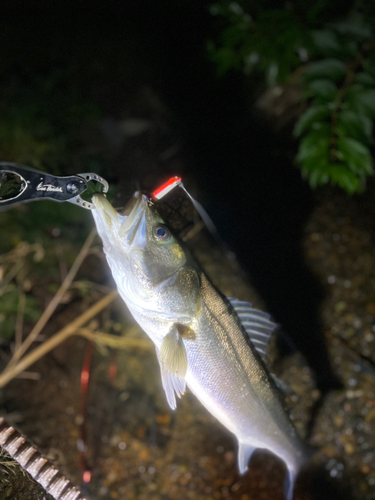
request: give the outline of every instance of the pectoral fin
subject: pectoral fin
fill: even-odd
[[[186,391],[186,384],[185,377],[187,370],[187,356],[185,347],[180,333],[181,329],[178,325],[173,325],[171,330],[164,339],[159,351],[157,348],[157,355],[161,369],[162,384],[165,391],[168,403],[172,409],[176,409],[176,394],[179,398]]]
[[[161,370],[162,384],[165,391],[167,400],[170,407],[174,410],[176,407],[176,394],[179,398],[185,392],[186,388],[186,382],[184,378],[180,378],[175,376],[171,374],[161,365]]]
[[[169,333],[165,336],[160,349],[159,356],[161,364],[170,374],[180,378],[184,378],[187,371],[187,355],[183,340],[176,325],[173,325]]]

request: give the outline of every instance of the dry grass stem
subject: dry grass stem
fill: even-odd
[[[38,360],[72,335],[76,334],[78,329],[79,329],[97,314],[109,305],[117,296],[117,291],[113,291],[101,299],[70,323],[52,337],[36,348],[30,353],[22,358],[17,364],[10,366],[10,364],[0,376],[0,388],[5,386],[10,381],[23,372]]]
[[[31,244],[27,242],[23,241],[18,244],[16,248],[4,254],[0,255],[0,263],[15,262],[21,260],[19,259],[26,257],[30,253],[35,252],[34,258],[39,261],[43,258],[45,253],[44,249],[40,243]]]
[[[41,377],[40,373],[36,372],[32,372],[24,371],[17,376],[17,378],[22,379],[36,380],[40,380],[41,378]]]
[[[9,471],[12,472],[14,468],[19,467],[18,461],[17,463],[4,449],[0,449],[0,466],[3,467],[8,470],[5,470],[1,471],[2,473],[9,474]]]
[[[4,277],[1,283],[0,295],[4,292],[6,287],[18,273],[25,264],[25,260],[18,260],[11,269]]]
[[[87,254],[96,234],[96,229],[93,229],[90,233],[75,260],[71,268],[60,287],[51,301],[48,305],[36,324],[30,333],[24,341],[14,353],[9,363],[9,367],[14,365],[21,358],[38,336],[61,301],[66,292],[70,286]]]
[[[76,281],[72,283],[70,288],[72,289],[85,290],[89,291],[90,290],[98,292],[105,294],[109,293],[113,288],[113,287],[108,286],[89,281],[79,280],[81,281]]]
[[[140,339],[124,336],[118,336],[98,331],[94,331],[89,328],[80,328],[75,332],[78,334],[101,345],[113,348],[120,349],[132,348],[149,349],[153,347],[153,345],[150,341],[146,340]]]
[[[23,325],[24,314],[26,302],[26,296],[24,292],[20,290],[19,296],[19,300],[18,305],[16,322],[15,329],[15,351],[17,351],[20,347],[22,343]]]
[[[58,263],[59,265],[60,277],[62,283],[65,280],[68,273],[68,268],[66,260],[64,259],[59,258]]]

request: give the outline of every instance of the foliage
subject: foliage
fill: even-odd
[[[50,296],[61,283],[61,269],[69,269],[74,261],[78,252],[77,245],[82,244],[89,228],[92,224],[91,213],[71,204],[58,205],[53,202],[43,201],[30,203],[7,212],[2,212],[0,219],[0,232],[7,235],[0,242],[0,345],[6,345],[11,341],[18,324],[22,330],[22,324],[27,329],[39,318],[46,301],[50,301]],[[82,291],[76,287],[79,294],[83,295]]]
[[[373,161],[370,148],[373,140],[373,122],[375,118],[375,41],[374,37],[375,7],[371,4],[358,2],[337,21],[323,11],[327,6],[336,7],[334,1],[324,3],[307,1],[303,9],[297,0],[284,9],[269,9],[266,2],[231,2],[224,0],[211,6],[211,13],[220,19],[221,29],[218,42],[210,41],[208,47],[212,59],[217,65],[219,75],[233,68],[241,69],[246,73],[257,71],[264,75],[268,85],[284,82],[301,74],[305,89],[301,97],[306,109],[295,125],[294,135],[300,140],[296,160],[300,164],[303,177],[307,179],[312,187],[330,182],[338,185],[349,193],[361,192],[364,188],[366,177],[373,174]]]
[[[217,63],[218,73],[223,74],[232,68],[242,68],[246,73],[250,73],[255,67],[266,74],[267,83],[271,85],[286,77],[299,63],[298,47],[311,47],[312,41],[309,35],[298,22],[295,13],[289,10],[279,9],[260,11],[256,14],[256,19],[244,10],[239,3],[223,1],[219,4],[211,5],[211,14],[227,17],[229,24],[222,32],[219,46],[211,40],[208,45],[209,52],[213,61]]]
[[[6,290],[1,295],[0,329],[0,344],[7,343],[13,338],[14,334],[18,310],[18,305],[20,301],[20,288],[13,284],[8,286]],[[23,312],[23,321],[27,323],[35,322],[39,317],[41,313],[34,296],[28,294],[25,298],[25,304]]]

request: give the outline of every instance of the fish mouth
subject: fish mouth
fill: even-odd
[[[92,202],[102,222],[108,228],[119,228],[121,223],[120,218],[118,213],[111,204],[106,198],[103,194],[95,194],[92,198]]]
[[[110,203],[103,194],[95,194],[92,199],[94,206],[93,214],[98,226],[106,233],[112,234],[112,237],[118,238],[124,243],[131,245],[139,227],[143,220],[144,211],[147,204],[147,197],[137,191],[127,204],[123,212],[127,215],[121,215]]]
[[[147,198],[139,192],[136,192],[132,198],[128,202],[123,212],[125,215],[121,216],[123,220],[119,232],[119,237],[125,237],[138,218],[138,226],[140,221],[140,214],[145,203]]]

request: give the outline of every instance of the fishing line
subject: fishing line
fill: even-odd
[[[221,236],[217,228],[209,215],[202,205],[195,199],[191,195],[182,183],[182,179],[176,176],[170,179],[164,184],[152,193],[152,195],[156,200],[160,200],[162,198],[176,187],[180,187],[184,192],[193,205],[199,215],[213,238],[217,244],[223,251],[225,253],[229,260],[235,260],[236,256],[229,248],[228,246]]]

